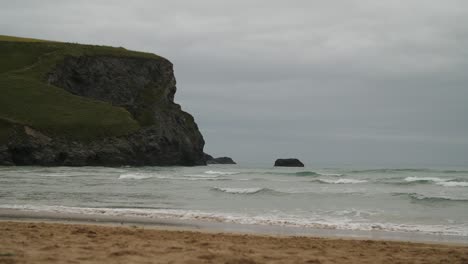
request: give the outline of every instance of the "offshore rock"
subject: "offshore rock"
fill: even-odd
[[[290,158],[288,159],[277,159],[275,162],[274,166],[283,167],[304,167],[304,164],[299,160],[295,158]]]
[[[214,158],[210,156],[211,158],[212,159],[207,159],[206,162],[208,164],[236,164],[236,162],[229,157],[222,157]]]

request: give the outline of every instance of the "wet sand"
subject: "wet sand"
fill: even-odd
[[[369,240],[360,240],[329,238],[281,236],[204,232],[181,230],[167,230],[145,226],[128,226],[56,223],[36,221],[0,221],[0,263],[232,263],[402,263],[468,263],[468,245],[458,245]]]

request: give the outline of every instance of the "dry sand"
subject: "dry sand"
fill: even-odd
[[[0,263],[232,263],[390,263],[461,263],[468,264],[468,246],[428,244],[403,242],[339,239],[304,237],[283,237],[186,231],[162,230],[140,226],[126,227],[99,225],[55,223],[0,221]]]

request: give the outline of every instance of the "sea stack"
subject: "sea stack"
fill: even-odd
[[[277,159],[275,162],[274,166],[277,167],[304,167],[304,165],[299,159],[293,158],[289,158],[287,159]]]

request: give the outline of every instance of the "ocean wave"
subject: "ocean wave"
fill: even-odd
[[[446,187],[468,187],[468,182],[464,181],[461,179],[440,178],[436,177],[406,177],[403,182],[383,182],[385,183],[398,185],[413,184],[434,184]]]
[[[385,168],[381,169],[374,169],[352,170],[348,172],[350,173],[379,173],[386,174],[405,173],[431,173],[452,174],[468,174],[468,170],[446,170],[422,168],[408,168],[394,169]]]
[[[468,198],[460,198],[444,196],[427,196],[422,194],[416,193],[394,193],[393,196],[402,196],[410,198],[412,201],[419,202],[468,202]]]
[[[463,178],[458,179],[452,178],[427,177],[407,177],[403,179],[399,178],[383,179],[375,181],[378,183],[394,185],[405,185],[428,184],[435,184],[440,186],[449,187],[468,187],[468,182]]]
[[[251,188],[241,188],[219,187],[212,187],[211,190],[226,193],[243,195],[262,194],[268,194],[277,196],[280,195],[325,195],[322,193],[318,193],[316,189],[310,188],[299,187],[293,188],[275,188],[275,189],[263,187]],[[347,191],[342,191],[342,192],[331,194],[335,196],[342,195],[363,195],[363,192]]]
[[[120,217],[135,217],[153,219],[172,219],[205,221],[241,224],[298,227],[341,230],[348,230],[371,231],[375,230],[395,232],[412,232],[429,234],[461,236],[468,236],[467,225],[427,225],[387,223],[354,221],[346,216],[359,216],[364,213],[350,211],[338,212],[332,216],[327,216],[320,213],[306,217],[276,212],[255,215],[239,213],[210,212],[195,210],[168,209],[122,208],[89,208],[58,206],[11,205],[0,205],[0,208],[14,209],[38,212],[48,212],[68,214],[96,215],[100,215]]]
[[[297,176],[301,177],[312,176],[327,176],[313,171],[308,171],[290,172],[284,172],[274,171],[270,171],[268,172],[264,172],[263,174],[271,175],[288,176]]]
[[[468,182],[449,181],[445,182],[438,182],[435,184],[440,185],[446,187],[468,187]]]
[[[443,182],[451,180],[452,179],[444,179],[436,177],[406,177],[404,180],[407,182],[418,182],[423,183],[436,182]]]
[[[159,176],[155,176],[155,178],[160,179],[168,180],[183,181],[230,181],[233,180],[228,178],[212,177],[201,177],[187,176],[181,177]]]
[[[440,171],[447,174],[468,174],[468,170],[442,170],[444,171]]]
[[[352,173],[385,173],[383,174],[392,173],[413,172],[429,172],[434,171],[434,170],[422,168],[419,169],[415,168],[408,168],[394,169],[385,168],[381,169],[371,169],[357,170],[353,170],[349,172]]]
[[[206,174],[213,175],[235,175],[240,173],[238,172],[234,172],[218,171],[214,171],[211,170],[203,172]]]
[[[315,181],[317,182],[327,184],[356,184],[369,182],[366,180],[350,179],[346,179],[342,178],[344,179],[336,179],[338,180],[330,179],[319,179]]]
[[[189,174],[181,176],[171,175],[160,175],[153,173],[128,173],[120,175],[118,179],[125,180],[142,180],[151,178],[155,179],[164,180],[187,181],[229,181],[233,179],[219,177],[222,175],[209,175],[193,174]]]
[[[218,174],[211,174],[207,175],[203,174],[186,174],[182,175],[185,177],[196,178],[218,178],[222,176]]]
[[[226,178],[209,178],[205,177],[201,178],[185,177],[183,178],[177,177],[179,178],[172,178],[170,179],[178,180],[195,181],[232,181],[232,179]]]
[[[213,187],[212,190],[226,193],[235,194],[254,194],[266,192],[275,192],[277,191],[267,188],[229,188]]]
[[[313,171],[302,171],[300,172],[290,173],[297,176],[313,176],[322,175],[318,173]]]
[[[344,176],[346,174],[332,173],[317,173],[322,176],[338,177]]]
[[[147,174],[139,173],[128,173],[124,174],[121,174],[119,177],[119,179],[133,179],[138,180],[152,178],[152,176]]]

